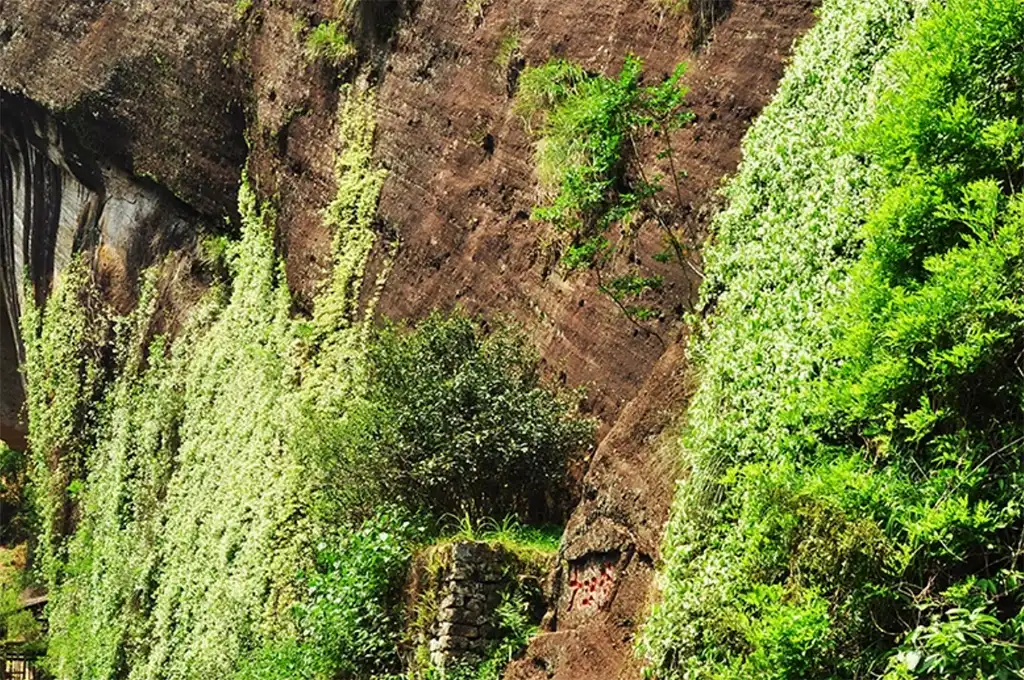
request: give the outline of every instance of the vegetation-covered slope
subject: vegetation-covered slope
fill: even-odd
[[[694,347],[702,380],[681,446],[690,471],[679,492],[666,540],[662,595],[640,645],[660,677],[713,678],[1016,678],[1024,667],[1024,628],[1021,545],[1024,493],[1024,199],[1024,5],[1017,0],[912,3],[899,0],[825,2],[820,23],[803,41],[774,101],[746,138],[742,168],[727,190],[728,207],[716,220],[716,239],[707,254],[706,307],[711,312]]]
[[[324,215],[336,238],[333,276],[309,319],[294,318],[273,240],[273,209],[258,203],[246,180],[240,192],[241,237],[206,241],[206,257],[228,273],[217,281],[173,341],[153,333],[161,302],[156,269],[148,275],[137,311],[126,317],[114,315],[98,300],[87,270],[80,262],[67,269],[45,310],[25,314],[32,475],[41,534],[37,552],[50,596],[48,666],[58,678],[336,677],[339,673],[382,676],[400,671],[408,647],[398,587],[413,549],[430,540],[449,512],[474,512],[475,519],[517,513],[539,520],[551,518],[545,496],[561,489],[569,456],[587,445],[593,426],[539,381],[536,359],[513,330],[495,330],[486,339],[476,323],[463,317],[431,317],[414,333],[372,329],[372,315],[360,307],[363,268],[378,235],[372,229],[383,172],[371,162],[375,110],[373,97],[347,89],[340,124],[343,146],[337,165],[337,196]]]
[[[638,644],[653,676],[665,678],[1013,678],[1024,674],[1024,203],[1024,4],[1019,0],[825,0],[818,27],[803,41],[775,100],[751,131],[705,259],[704,310],[692,349],[701,380],[680,448],[687,469],[666,535],[660,597]],[[322,219],[334,237],[331,275],[305,318],[297,312],[275,244],[275,211],[244,181],[239,197],[241,238],[205,241],[203,271],[214,284],[173,339],[159,334],[163,290],[156,270],[148,274],[137,311],[125,317],[109,310],[81,260],[66,268],[46,307],[24,315],[36,562],[50,594],[48,666],[58,678],[432,678],[443,675],[409,633],[414,607],[397,589],[413,553],[438,537],[453,513],[543,521],[563,513],[567,460],[588,442],[592,424],[575,416],[567,398],[541,384],[537,359],[514,330],[484,328],[463,316],[431,316],[414,331],[373,328],[370,318],[394,254],[375,217],[386,173],[374,160],[374,98],[344,89],[336,196]],[[662,280],[645,274],[630,242],[646,219],[669,248],[658,256],[700,272],[676,230],[686,211],[669,132],[689,121],[678,69],[659,84],[630,56],[617,80],[562,60],[516,72],[519,105],[540,122],[538,159],[553,195],[534,215],[562,227],[564,265],[595,269],[600,288],[637,327],[665,321],[646,301]],[[516,594],[502,605],[501,636],[481,663],[446,674],[493,680],[532,630]],[[358,54],[335,23],[324,23],[308,35],[306,58],[340,69]],[[1,501],[21,500],[21,455],[3,453]],[[648,137],[671,168],[671,181],[647,175],[638,140]],[[14,606],[16,592],[2,589],[0,615]],[[376,289],[363,282],[367,267],[375,268]],[[613,502],[594,524],[619,515]],[[524,541],[508,529],[495,541]]]

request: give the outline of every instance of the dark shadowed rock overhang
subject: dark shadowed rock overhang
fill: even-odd
[[[21,410],[25,390],[18,368],[24,358],[18,323],[29,294],[37,305],[43,305],[56,279],[77,253],[86,259],[103,291],[106,302],[123,313],[134,305],[139,273],[172,249],[187,243],[198,231],[204,218],[153,181],[135,177],[91,154],[64,123],[41,106],[21,96],[0,90],[0,307],[0,436],[12,446],[23,447],[26,428]]]

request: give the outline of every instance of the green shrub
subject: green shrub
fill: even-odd
[[[0,545],[12,545],[24,539],[28,510],[25,490],[27,459],[26,455],[9,447],[6,442],[0,440],[0,514],[2,521],[0,528]]]
[[[253,7],[253,0],[236,0],[234,7],[234,11],[237,18],[241,19],[245,17]]]
[[[971,609],[953,607],[932,614],[929,623],[918,626],[906,637],[898,652],[891,658],[884,680],[908,680],[912,678],[979,678],[986,680],[1019,677],[1022,665],[1020,640],[1024,638],[1024,616],[1020,612],[1020,597],[1018,592],[1016,602],[1019,613],[1007,619],[991,601]],[[1000,587],[1004,596],[1008,592]]]
[[[0,650],[9,642],[21,646],[39,644],[43,637],[43,629],[30,611],[22,609],[20,597],[26,575],[17,564],[7,564],[14,552],[0,547]]]
[[[393,670],[399,665],[398,644],[402,633],[399,602],[400,594],[396,589],[404,575],[412,543],[423,538],[424,531],[399,515],[378,509],[376,516],[365,523],[358,531],[343,537],[333,546],[321,543],[317,557],[317,568],[305,579],[310,596],[297,606],[300,634],[311,643],[331,656],[335,671],[352,674]]]
[[[568,60],[554,60],[539,67],[526,68],[520,78],[514,108],[532,124],[540,120],[537,149],[537,172],[542,184],[552,193],[551,201],[536,208],[534,214],[537,219],[550,222],[573,236],[573,246],[578,247],[601,236],[613,223],[630,220],[642,200],[662,187],[650,185],[639,178],[627,181],[627,164],[636,154],[636,139],[652,130],[665,131],[685,124],[692,116],[684,107],[685,88],[679,83],[686,67],[680,66],[665,83],[647,87],[641,85],[643,62],[631,54],[625,60],[617,80],[592,74]]]
[[[367,514],[381,502],[391,501],[438,516],[466,511],[475,516],[502,516],[512,513],[534,518],[547,517],[552,506],[559,512],[568,458],[591,443],[593,423],[575,417],[567,401],[541,385],[536,357],[528,350],[522,335],[504,327],[486,335],[475,322],[461,315],[446,316],[434,314],[409,333],[385,327],[372,338],[367,355],[367,393],[336,423],[316,423],[313,428],[334,430],[317,454],[336,475],[340,505]]]
[[[500,76],[506,78],[509,70],[516,61],[521,58],[521,36],[518,27],[513,27],[504,34],[499,44],[498,49],[494,58],[494,64],[497,68]]]
[[[668,158],[677,208],[681,203],[679,180],[669,134],[691,120],[692,115],[685,107],[686,88],[680,83],[686,67],[681,64],[666,81],[648,86],[641,85],[643,63],[637,56],[628,55],[617,79],[591,74],[572,62],[557,59],[522,72],[514,106],[531,127],[538,123],[536,153],[537,174],[550,199],[534,209],[533,218],[551,223],[569,238],[561,261],[569,270],[591,268],[597,272],[599,289],[613,299],[627,316],[635,321],[638,315],[627,305],[652,287],[641,287],[625,295],[614,283],[621,280],[653,280],[634,271],[614,279],[610,269],[617,252],[628,253],[645,217],[653,217],[674,256],[684,267],[687,247],[658,196],[663,189],[660,176],[648,177],[638,158],[638,145],[641,139],[657,134],[664,148],[659,157]],[[607,236],[613,225],[620,225],[620,233],[610,240]]]
[[[359,528],[336,539],[318,544],[315,567],[302,577],[308,595],[292,611],[298,636],[269,643],[245,659],[235,677],[239,680],[274,680],[288,678],[331,678],[340,673],[347,677],[376,677],[400,669],[399,647],[403,637],[399,587],[409,559],[411,546],[424,538],[424,530],[398,512],[382,509]]]
[[[336,21],[319,23],[308,34],[305,42],[307,59],[311,61],[322,61],[334,67],[342,66],[355,56],[356,51],[342,25]]]

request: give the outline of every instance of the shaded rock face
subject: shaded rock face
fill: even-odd
[[[141,0],[4,0],[0,16],[0,87],[22,94],[62,115],[86,149],[133,174],[154,176],[169,190],[203,213],[222,216],[233,209],[240,170],[246,157],[244,105],[245,79],[243,53],[238,51],[241,25],[234,11],[235,0],[159,3]]]
[[[162,254],[182,245],[195,233],[200,220],[194,212],[157,184],[131,177],[123,171],[96,158],[86,151],[67,127],[41,107],[20,96],[0,91],[0,255],[0,322],[2,398],[0,413],[4,439],[15,446],[22,445],[25,428],[20,413],[24,386],[16,368],[23,359],[18,320],[26,304],[25,296],[31,290],[37,305],[43,304],[54,281],[78,252],[88,259],[110,305],[121,311],[128,311],[133,304],[139,272]]]

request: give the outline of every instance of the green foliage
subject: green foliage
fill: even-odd
[[[687,123],[693,115],[683,109],[686,90],[679,82],[685,70],[681,65],[665,83],[646,87],[641,85],[643,63],[637,56],[628,55],[617,79],[590,74],[572,62],[559,60],[524,70],[520,80],[514,108],[529,121],[541,118],[537,151],[537,171],[541,181],[553,194],[550,203],[535,208],[535,218],[549,222],[581,239],[600,234],[613,223],[626,219],[636,208],[636,191],[624,187],[627,153],[635,152],[633,138],[652,128],[675,128]]]
[[[24,558],[26,545],[22,544],[13,548],[0,547],[0,650],[10,643],[20,648],[39,646],[44,638],[42,628],[31,612],[22,609],[20,595],[26,583],[27,574],[24,570]]]
[[[33,506],[39,523],[37,551],[41,574],[51,585],[58,577],[65,549],[64,538],[73,528],[74,505],[66,494],[67,487],[85,474],[85,462],[95,422],[90,405],[99,398],[103,374],[102,355],[108,329],[102,314],[102,307],[91,285],[87,266],[77,256],[68,264],[47,303],[46,324],[30,290],[25,296],[26,307],[21,320],[21,333],[25,346],[24,371],[28,379],[26,400],[29,413],[29,437],[32,452],[28,470],[33,489]]]
[[[717,243],[708,251],[706,297],[716,307],[694,349],[704,380],[690,411],[683,447],[692,473],[680,489],[665,543],[664,598],[649,621],[640,646],[659,678],[862,678],[1017,678],[1023,667],[1019,549],[1024,501],[1024,384],[1018,366],[1024,348],[1024,201],[1018,191],[1024,178],[1020,78],[1024,71],[1024,6],[1015,0],[953,1],[921,8],[896,0],[826,2],[820,24],[804,39],[774,101],[748,135],[741,172],[727,190],[729,205],[716,220]]]
[[[283,678],[332,678],[340,672],[346,676],[368,677],[396,671],[400,665],[398,650],[402,635],[397,587],[405,572],[411,545],[423,538],[424,530],[398,513],[381,510],[355,531],[317,546],[316,565],[303,577],[307,595],[292,610],[298,637],[271,642],[245,659],[236,675],[237,680],[257,680]]]
[[[49,662],[55,676],[78,678],[200,676],[228,673],[253,636],[274,625],[276,613],[289,598],[295,567],[301,564],[304,536],[294,517],[302,494],[297,462],[281,444],[296,381],[286,361],[292,340],[287,291],[281,286],[270,229],[250,189],[243,183],[239,204],[243,220],[243,238],[231,247],[228,259],[234,277],[229,297],[214,289],[172,348],[160,337],[146,343],[155,299],[155,280],[150,277],[135,315],[120,321],[114,349],[117,376],[97,408],[98,433],[83,493],[83,519],[71,541],[63,579],[51,590]]]
[[[4,441],[0,439],[0,498],[6,498],[6,494],[11,493],[15,484],[15,478],[23,468],[24,464],[24,455],[20,452],[13,449]]]
[[[322,61],[336,68],[343,66],[356,55],[356,50],[340,22],[331,21],[321,23],[311,29],[305,40],[306,56],[310,61]]]
[[[601,291],[609,294],[630,318],[629,308],[600,280],[600,274],[611,266],[617,252],[629,252],[645,210],[653,216],[683,266],[683,247],[676,229],[663,218],[664,210],[657,197],[664,187],[657,180],[649,181],[640,162],[637,145],[642,138],[658,133],[664,149],[659,156],[669,160],[676,200],[681,205],[679,183],[669,134],[692,120],[692,115],[685,107],[686,88],[680,83],[686,67],[681,64],[670,77],[660,84],[645,86],[641,83],[643,64],[637,56],[628,55],[617,79],[591,74],[567,60],[553,60],[539,67],[526,68],[520,78],[514,107],[532,127],[539,120],[536,160],[538,177],[550,196],[548,201],[534,209],[533,218],[551,223],[569,237],[562,261],[568,270],[593,268],[598,272]],[[609,241],[607,234],[613,225],[621,226],[621,236]],[[637,167],[628,173],[630,162]]]
[[[520,50],[521,36],[518,28],[512,28],[505,33],[500,41],[498,49],[494,59],[494,64],[498,69],[501,76],[505,77],[509,69],[516,60],[520,58],[521,54]]]
[[[324,214],[334,234],[335,268],[309,319],[292,319],[291,302],[273,240],[274,211],[258,202],[244,175],[239,195],[241,239],[205,239],[200,254],[221,275],[173,341],[155,334],[160,267],[146,273],[137,310],[124,318],[85,304],[95,293],[81,264],[66,270],[43,313],[32,307],[24,319],[29,348],[30,436],[42,508],[71,508],[74,522],[54,525],[49,537],[49,672],[61,679],[237,677],[263,679],[392,673],[400,669],[396,646],[403,636],[401,607],[394,590],[423,531],[408,513],[463,505],[457,498],[433,507],[444,470],[417,470],[425,484],[409,483],[410,492],[382,498],[354,523],[355,511],[336,502],[354,489],[357,470],[344,470],[337,445],[337,425],[373,424],[388,410],[405,419],[397,425],[384,422],[400,455],[469,455],[489,464],[491,450],[507,464],[530,462],[535,444],[544,461],[557,464],[591,432],[591,423],[568,419],[569,408],[537,383],[536,364],[518,337],[507,331],[486,339],[476,324],[461,318],[431,320],[427,330],[406,336],[390,329],[372,333],[373,291],[364,291],[363,270],[378,237],[375,213],[384,174],[372,161],[375,113],[373,95],[349,89],[342,93],[336,196]],[[484,475],[469,470],[465,505],[482,505]],[[447,434],[461,438],[445,451],[436,432],[441,417],[465,418]],[[356,461],[366,469],[394,453],[377,442]],[[438,401],[421,411],[404,390],[414,388]],[[536,480],[560,479],[553,468],[531,472]],[[494,499],[495,507],[519,497],[504,491]],[[385,501],[405,502],[406,508],[384,513]],[[502,404],[522,422],[510,423]],[[417,495],[425,487],[434,498]]]
[[[484,542],[494,546],[499,546],[507,551],[517,555],[523,562],[529,562],[538,556],[551,555],[558,551],[561,539],[562,529],[556,525],[529,526],[521,523],[511,514],[499,521],[489,516],[478,522],[473,520],[468,513],[462,515],[449,538],[453,541],[465,541]]]
[[[407,520],[398,520],[379,511],[378,515],[364,524],[359,531],[345,537],[331,550],[323,543],[317,558],[317,570],[307,580],[310,597],[298,605],[301,634],[316,646],[334,656],[334,668],[344,673],[379,672],[394,668],[398,663],[397,644],[402,632],[396,606],[398,596],[395,587],[404,574],[412,543],[423,536],[423,529],[418,530]]]
[[[484,14],[484,11],[490,0],[465,0],[465,7],[467,12],[474,21],[478,21],[482,19]]]
[[[25,531],[28,511],[26,493],[26,471],[28,456],[9,447],[6,442],[0,439],[0,545],[11,545],[22,539]]]
[[[372,337],[367,355],[367,390],[336,424],[322,423],[319,428],[333,430],[333,441],[324,437],[320,457],[338,480],[339,506],[367,513],[386,500],[427,511],[435,516],[465,511],[478,516],[501,516],[510,513],[543,518],[564,482],[568,457],[590,443],[593,424],[575,417],[567,402],[541,385],[536,357],[528,350],[522,335],[502,327],[485,336],[478,324],[460,314],[447,317],[436,314],[423,321],[412,333],[385,327]]]
[[[901,680],[911,678],[941,678],[958,677],[996,680],[1021,676],[1021,649],[1020,640],[1024,639],[1024,616],[1019,612],[1011,618],[1000,618],[993,601],[972,609],[954,607],[931,615],[929,624],[917,626],[906,638],[897,654],[890,658],[888,670],[883,680]]]
[[[174,343],[149,335],[155,306],[155,271],[144,286],[138,310],[128,318],[114,319],[115,339],[106,351],[112,356],[114,381],[98,396],[83,397],[83,389],[61,374],[52,389],[75,403],[71,413],[85,412],[95,432],[73,424],[45,428],[53,419],[44,402],[30,403],[32,449],[61,433],[88,458],[88,476],[76,484],[82,518],[51,588],[49,667],[60,678],[159,677],[205,677],[230,674],[236,663],[253,649],[295,633],[295,623],[287,614],[304,592],[296,571],[314,563],[314,544],[336,532],[335,518],[313,518],[321,475],[308,468],[303,448],[294,446],[303,414],[350,400],[359,386],[361,348],[366,329],[356,310],[363,263],[374,240],[364,213],[373,211],[382,175],[359,164],[370,162],[366,147],[372,142],[373,99],[369,96],[348,92],[340,127],[349,136],[339,162],[339,193],[331,214],[354,216],[335,244],[338,267],[311,323],[291,319],[290,300],[273,246],[272,211],[259,205],[245,181],[238,197],[243,236],[236,242],[216,242],[216,261],[227,268],[231,286],[215,285]],[[70,297],[63,287],[73,280],[67,274],[42,318],[40,337],[68,331],[67,314],[56,302]],[[38,396],[50,375],[40,370],[53,360],[39,348],[28,368],[30,389]],[[71,367],[89,344],[54,342]]]
[[[253,0],[236,0],[234,7],[234,11],[237,18],[241,19],[245,17],[253,7]]]
[[[43,627],[30,611],[25,610],[4,612],[5,603],[0,603],[0,643],[16,643],[23,648],[27,645],[32,645],[41,641],[43,637]]]
[[[335,161],[336,194],[324,213],[324,222],[332,230],[334,264],[327,288],[315,300],[313,319],[308,322],[299,321],[296,333],[303,348],[302,380],[304,388],[304,414],[315,421],[317,414],[342,412],[362,381],[364,344],[370,331],[370,313],[374,305],[373,297],[360,309],[360,296],[366,262],[379,234],[375,220],[380,193],[387,173],[373,161],[376,101],[372,91],[361,91],[349,86],[342,89],[344,101],[339,114],[339,136],[344,145]],[[298,450],[305,449],[305,444],[295,438],[291,445]],[[386,271],[379,276],[378,287],[386,278]],[[298,429],[303,432],[308,425],[300,425]]]

